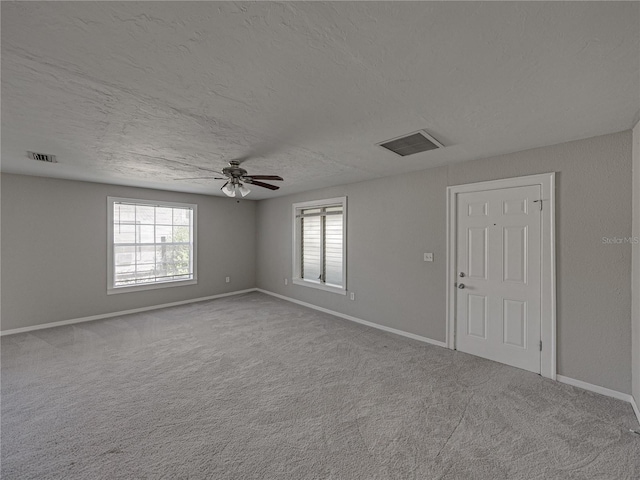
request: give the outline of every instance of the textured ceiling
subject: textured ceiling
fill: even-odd
[[[636,2],[417,2],[253,3],[191,2],[2,2],[2,171],[221,195],[219,180],[174,180],[209,174],[204,169],[222,169],[230,159],[250,157],[242,166],[254,174],[281,174],[285,180],[277,193],[255,188],[249,198],[258,199],[320,187],[363,180],[629,129],[640,110],[640,4]],[[446,148],[402,158],[380,148],[376,143],[421,129],[429,130]],[[27,159],[26,150],[57,154],[59,164],[45,164]]]

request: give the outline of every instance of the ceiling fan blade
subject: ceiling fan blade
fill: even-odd
[[[283,178],[279,176],[275,175],[248,175],[243,178],[248,179],[249,179],[256,180],[254,179],[263,180],[272,180],[283,181]]]
[[[276,190],[280,188],[279,186],[272,185],[258,181],[257,181],[246,182],[251,184],[262,187],[272,190]]]
[[[127,153],[129,153],[134,155],[151,159],[155,161],[159,160],[162,162],[167,162],[179,165],[183,167],[187,167],[191,169],[195,167],[198,171],[199,170],[216,173],[218,175],[222,175],[224,174],[216,170],[198,166],[196,166],[186,162],[149,155],[147,155],[137,152],[131,152],[131,151]]]
[[[222,172],[212,169],[201,167],[197,166],[199,167],[195,167],[199,170],[201,170],[214,173],[218,175],[224,175]]]
[[[227,181],[221,188],[220,190],[224,189],[224,187],[230,182]]]
[[[194,180],[209,179],[224,180],[227,178],[217,177],[212,177],[208,176],[206,177],[196,177],[176,178],[172,179],[175,180]]]

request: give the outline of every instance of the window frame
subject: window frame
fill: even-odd
[[[158,289],[172,287],[194,285],[198,283],[197,270],[197,204],[193,204],[165,201],[150,200],[108,196],[107,201],[107,295]],[[148,206],[174,208],[190,208],[192,211],[191,232],[192,254],[191,258],[193,278],[181,280],[171,280],[160,282],[136,285],[115,286],[114,243],[114,204],[119,202],[144,206]]]
[[[296,285],[300,285],[343,295],[347,295],[347,196],[326,199],[293,203],[292,206],[293,246],[292,250],[293,254],[293,268],[292,283]],[[302,248],[301,237],[301,218],[299,217],[300,211],[313,208],[323,208],[332,206],[342,206],[342,212],[343,220],[342,227],[343,231],[342,244],[342,286],[338,287],[302,278],[300,274],[301,272],[301,252]]]

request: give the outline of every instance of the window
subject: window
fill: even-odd
[[[108,294],[192,284],[197,283],[196,270],[196,205],[164,202],[158,202],[112,197],[108,197]]]
[[[346,295],[346,264],[345,260],[346,244],[346,197],[341,197],[320,201],[297,203],[293,205],[294,225],[294,266],[293,283],[322,289]]]

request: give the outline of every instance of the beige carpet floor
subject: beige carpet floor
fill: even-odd
[[[640,437],[628,431],[638,427],[630,405],[500,364],[375,330],[261,294],[250,294],[2,338],[1,479],[592,479],[640,479]]]

